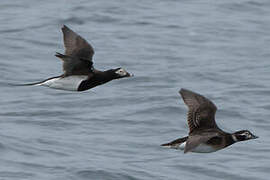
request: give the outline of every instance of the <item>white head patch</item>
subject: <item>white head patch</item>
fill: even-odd
[[[238,140],[234,134],[232,134],[232,138],[236,143]]]
[[[119,76],[123,76],[127,75],[127,71],[126,71],[122,68],[120,68],[120,69],[115,72],[115,73],[121,75]]]
[[[245,132],[240,135],[247,137],[247,138],[251,138],[252,137],[250,133],[246,131],[247,132]]]

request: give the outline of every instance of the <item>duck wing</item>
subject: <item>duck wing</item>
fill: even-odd
[[[218,128],[215,121],[215,114],[217,110],[217,108],[214,103],[213,104],[210,100],[199,94],[186,89],[181,89],[179,92],[188,108],[187,120],[190,131],[190,133],[197,129],[203,129]]]
[[[67,76],[68,75],[87,75],[91,70],[93,66],[93,63],[92,58],[94,54],[94,50],[92,46],[83,38],[79,35],[66,26],[64,25],[62,28],[63,36],[64,38],[65,54],[56,53],[56,55],[54,56],[61,58],[63,61],[63,69],[65,73],[63,73]]]

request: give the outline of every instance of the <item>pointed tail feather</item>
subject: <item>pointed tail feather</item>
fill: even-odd
[[[42,83],[46,82],[44,81],[41,81],[37,82],[30,83],[22,84],[13,84],[9,83],[9,85],[14,86],[29,86],[42,85]]]
[[[164,143],[166,144],[162,144],[159,146],[171,146],[173,144],[169,143]]]
[[[175,140],[168,143],[163,144],[160,146],[174,146],[179,145],[185,142],[188,138],[188,136],[181,138]]]
[[[37,86],[41,85],[45,82],[51,79],[62,77],[63,76],[55,76],[57,77],[53,77],[40,81],[31,83],[19,84],[11,84],[11,83],[8,85],[15,86]]]

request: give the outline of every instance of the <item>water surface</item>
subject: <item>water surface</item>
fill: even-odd
[[[82,180],[86,179],[119,180],[176,180],[180,179],[191,180],[197,179],[206,180],[227,179],[236,180],[264,180],[268,178],[270,167],[269,143],[270,115],[269,51],[270,45],[270,2],[266,0],[234,0],[219,1],[209,0],[203,1],[187,0],[111,1],[100,0],[94,1],[73,1],[61,0],[55,1],[15,0],[11,1],[3,0],[0,4],[0,38],[1,42],[0,55],[0,92],[1,96],[0,113],[0,179],[7,180],[57,180],[61,179]],[[17,83],[32,82],[61,74],[61,61],[54,56],[55,51],[64,52],[60,27],[65,24],[88,40],[95,49],[94,62],[96,68],[103,70],[111,68],[122,67],[135,74],[134,78],[117,80],[85,92],[78,93],[61,91],[42,87],[12,87],[6,83]],[[248,129],[261,138],[237,144],[223,150],[209,154],[184,154],[180,151],[162,148],[158,145],[188,134],[186,119],[187,109],[177,92],[182,87],[198,92],[213,100],[219,109],[216,115],[217,124],[226,131],[231,132],[241,129]]]

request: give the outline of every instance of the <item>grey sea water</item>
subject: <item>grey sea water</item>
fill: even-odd
[[[196,179],[205,180],[227,179],[232,180],[269,180],[270,162],[270,118],[270,10],[270,0],[204,0],[166,0],[131,1],[81,0],[76,1],[60,0],[55,1],[17,0],[0,0],[0,92],[1,96],[0,111],[0,180],[84,180],[88,179],[99,180],[192,180]],[[60,27],[65,24],[88,40],[95,49],[94,62],[96,68],[103,70],[120,66],[135,74],[133,78],[116,80],[88,91],[79,93],[62,91],[41,87],[13,87],[8,84],[32,82],[61,74],[62,62],[54,56],[55,51],[64,52]],[[223,129],[230,132],[242,129],[248,129],[261,138],[254,140],[235,144],[223,150],[209,154],[184,154],[180,151],[160,147],[159,145],[187,134],[188,130],[186,119],[187,109],[177,92],[181,88],[186,88],[202,94],[214,101],[218,108],[216,116],[217,124]]]

